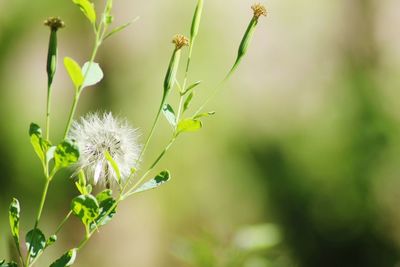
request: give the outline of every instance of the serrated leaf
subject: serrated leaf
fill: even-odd
[[[108,33],[104,38],[104,40],[105,40],[115,34],[123,30],[139,19],[139,17],[137,17],[131,21],[124,24],[115,28]]]
[[[58,145],[55,151],[54,155],[55,163],[55,167],[57,170],[63,168],[67,167],[77,162],[79,158],[79,151],[77,147],[73,144],[68,141],[64,141]]]
[[[99,205],[96,198],[94,196],[90,195],[81,195],[77,197],[76,197],[72,200],[71,207],[73,214],[79,218],[85,226],[88,229],[91,223],[93,223],[99,214]]]
[[[93,5],[90,1],[86,0],[72,0],[74,4],[76,4],[81,10],[93,25],[96,21],[96,13]]]
[[[194,132],[200,130],[202,127],[202,122],[198,120],[194,119],[185,119],[181,121],[180,121],[177,127],[177,134],[178,134],[185,132]]]
[[[188,109],[191,102],[193,98],[194,94],[192,91],[186,99],[184,103],[184,105],[183,112],[184,112]]]
[[[168,171],[161,171],[156,177],[149,181],[145,183],[136,190],[133,193],[133,194],[143,192],[149,190],[154,189],[169,181],[171,177],[170,172]]]
[[[46,239],[43,233],[37,228],[32,230],[27,233],[25,238],[27,250],[29,251],[31,257],[34,258],[45,248],[46,244]]]
[[[194,119],[203,118],[201,117],[206,117],[210,116],[215,115],[216,112],[215,111],[211,111],[211,112],[204,113],[196,115],[194,118]]]
[[[19,249],[19,232],[20,212],[20,206],[19,201],[15,198],[14,198],[10,205],[9,210],[9,221],[12,235],[18,249]]]
[[[176,125],[176,116],[174,111],[172,107],[168,104],[164,104],[163,108],[162,110],[165,117],[169,123],[174,129]]]
[[[111,165],[116,175],[118,180],[117,182],[120,184],[121,184],[121,175],[120,170],[118,165],[113,158],[110,153],[109,153],[107,149],[104,154],[106,159]]]
[[[116,212],[116,207],[113,208],[113,205],[117,202],[116,201],[112,195],[112,191],[108,189],[96,194],[96,198],[99,205],[99,214],[97,218],[95,220],[95,224],[91,225],[91,229],[93,229],[97,226],[102,226],[108,223],[112,219]]]
[[[71,266],[74,262],[76,258],[77,250],[78,249],[72,249],[67,252],[62,256],[50,265],[50,267],[64,267]]]
[[[69,57],[65,57],[64,60],[64,65],[68,73],[70,78],[72,81],[74,85],[76,90],[77,90],[82,86],[84,79],[84,77],[81,68],[78,63],[71,58]]]
[[[98,63],[92,62],[93,63],[87,62],[83,65],[82,70],[82,74],[87,76],[83,82],[82,89],[86,87],[91,86],[96,84],[102,80],[104,76],[104,74]],[[89,70],[89,65],[90,65],[90,69]]]

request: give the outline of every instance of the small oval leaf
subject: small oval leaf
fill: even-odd
[[[9,221],[13,238],[16,244],[18,249],[19,249],[19,231],[20,211],[20,206],[19,201],[15,198],[14,198],[10,205],[9,210]]]
[[[96,13],[93,5],[90,1],[86,0],[72,0],[74,4],[76,4],[81,10],[93,25],[96,21]]]
[[[185,119],[180,122],[179,123],[177,129],[177,134],[179,134],[185,132],[194,132],[200,130],[202,127],[202,122],[198,120],[194,119]]]
[[[132,193],[134,194],[137,193],[142,192],[156,188],[167,182],[171,179],[171,176],[169,171],[165,170],[165,171],[160,172],[156,177],[149,181],[145,183],[136,190]]]
[[[64,65],[74,85],[76,90],[77,90],[82,86],[84,78],[82,72],[81,68],[78,63],[71,58],[69,57],[65,57],[64,60]]]
[[[95,220],[95,224],[91,225],[91,229],[93,229],[97,226],[102,226],[108,223],[112,218],[116,212],[116,207],[112,208],[116,202],[116,201],[112,196],[112,191],[108,189],[107,189],[95,195],[98,203],[99,203],[99,214],[97,218]]]
[[[54,156],[55,163],[55,167],[57,170],[63,168],[67,167],[77,162],[79,158],[79,151],[77,147],[73,144],[67,141],[64,141],[58,145],[55,151]]]
[[[46,244],[46,239],[43,233],[37,228],[32,230],[27,233],[25,238],[27,250],[29,251],[31,257],[34,258],[45,248]]]
[[[96,219],[99,214],[99,205],[96,198],[94,196],[90,195],[80,195],[72,200],[71,207],[72,213],[80,219],[87,229],[90,225]]]
[[[37,124],[33,123],[31,123],[29,131],[30,139],[30,140],[35,152],[43,164],[44,164],[46,156],[47,151],[51,145],[50,144],[49,142],[42,138],[42,132],[40,128]]]
[[[104,76],[103,72],[98,63],[92,62],[93,63],[87,62],[83,65],[82,69],[82,73],[86,76],[84,82],[83,80],[82,89],[86,87],[91,86],[96,84],[102,80]],[[90,66],[90,70],[89,67],[89,65]]]
[[[49,266],[52,267],[64,267],[71,266],[74,262],[76,258],[77,250],[76,248],[72,249],[67,252],[57,260]]]
[[[176,125],[176,116],[174,111],[172,107],[168,104],[164,104],[163,108],[162,110],[165,117],[169,123],[174,129]]]

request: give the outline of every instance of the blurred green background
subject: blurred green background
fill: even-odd
[[[235,76],[208,109],[217,111],[216,116],[207,120],[202,132],[184,135],[159,166],[172,171],[173,181],[160,189],[132,198],[121,205],[118,216],[95,236],[79,255],[75,266],[123,266],[146,267],[192,266],[197,267],[348,267],[400,267],[400,110],[397,102],[400,96],[400,2],[396,0],[289,1],[267,0],[269,16],[261,19],[249,52]],[[31,121],[44,125],[46,90],[45,66],[49,30],[41,24],[47,16],[61,16],[68,26],[59,32],[59,57],[70,56],[82,64],[89,56],[93,40],[91,29],[77,8],[68,0],[2,1],[0,3],[0,206],[0,258],[9,256],[8,206],[13,195],[20,200],[22,208],[22,225],[25,230],[31,228],[44,181],[39,164],[30,146],[27,131]],[[85,89],[78,111],[81,115],[91,111],[110,110],[129,119],[145,138],[160,101],[163,79],[172,50],[171,37],[176,33],[188,33],[196,0],[115,0],[115,26],[139,16],[140,20],[128,29],[105,42],[97,59],[106,74],[99,87]],[[212,87],[219,82],[234,61],[240,40],[251,16],[251,0],[206,1],[200,35],[193,55],[191,81],[204,80],[194,102],[198,105]],[[77,194],[67,172],[54,179],[43,216],[42,227],[48,235],[66,214],[70,199]],[[52,140],[60,140],[73,96],[72,86],[60,62],[54,92],[52,123]],[[81,240],[83,229],[74,218],[67,225],[55,246],[51,247],[37,266],[44,266]],[[170,127],[163,121],[146,156],[144,166],[152,160],[168,139]]]

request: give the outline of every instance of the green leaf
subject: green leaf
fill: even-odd
[[[43,164],[44,164],[46,156],[46,152],[50,146],[50,143],[42,138],[42,132],[40,128],[37,124],[31,122],[29,131],[30,139],[31,143],[37,155]]]
[[[74,85],[76,90],[77,90],[82,86],[84,79],[84,77],[81,68],[78,63],[71,58],[67,57],[65,57],[64,60],[64,65]]]
[[[67,167],[77,162],[79,158],[79,151],[77,147],[73,144],[68,141],[64,141],[58,145],[55,151],[54,157],[55,161],[55,167],[57,170],[63,168]]]
[[[176,125],[176,116],[174,111],[172,107],[168,104],[164,104],[163,108],[162,110],[165,117],[169,123],[174,129]]]
[[[91,185],[87,185],[86,180],[85,174],[84,174],[83,170],[80,170],[78,173],[78,180],[75,184],[79,192],[83,195],[87,195],[91,193]]]
[[[76,258],[77,250],[76,248],[72,249],[67,252],[57,260],[50,265],[50,267],[62,267],[71,266],[74,262]]]
[[[184,112],[188,109],[191,102],[193,98],[194,94],[192,91],[186,99],[184,103],[184,105],[183,112]]]
[[[29,251],[31,257],[34,258],[45,248],[46,244],[46,239],[44,235],[40,230],[36,228],[28,232],[25,237],[27,250]]]
[[[47,149],[46,156],[46,160],[48,164],[52,159],[54,159],[55,152],[57,147],[55,146],[51,146],[51,147]]]
[[[161,172],[156,176],[156,177],[149,181],[145,183],[133,192],[133,194],[142,192],[156,188],[169,181],[171,177],[170,172],[166,170]]]
[[[50,236],[46,241],[46,247],[48,247],[55,243],[57,240],[57,235],[54,234]]]
[[[5,260],[0,260],[0,267],[18,267],[18,266],[15,262],[11,262],[7,263],[6,262]]]
[[[9,221],[13,238],[16,244],[18,249],[19,249],[19,231],[20,211],[20,205],[18,200],[14,198],[10,205],[9,210]]]
[[[94,85],[101,81],[102,80],[104,76],[103,72],[98,63],[92,62],[93,63],[87,62],[83,65],[82,70],[83,75],[87,75],[86,76],[85,80],[84,80],[81,88],[84,89],[83,88]],[[89,64],[90,66],[90,70],[89,68]],[[89,72],[87,72],[88,70],[88,68],[89,70]]]
[[[84,224],[87,229],[89,229],[90,224],[94,222],[94,220],[98,217],[99,213],[99,205],[96,198],[94,196],[90,195],[80,195],[72,200],[71,207],[71,209],[74,215],[81,219],[82,223]]]
[[[115,28],[107,34],[104,38],[104,40],[105,40],[115,34],[123,30],[139,19],[139,17],[136,17],[136,18],[127,23],[124,24]]]
[[[216,112],[215,111],[211,111],[211,112],[204,113],[196,115],[194,118],[194,119],[203,118],[201,117],[206,117],[210,116],[215,115]]]
[[[112,191],[108,189],[107,189],[95,195],[98,203],[99,203],[99,214],[95,221],[95,225],[94,223],[91,227],[93,230],[97,224],[97,226],[102,226],[108,223],[116,213],[116,207],[112,208],[116,202],[116,201],[112,196]],[[110,209],[113,208],[112,210]]]
[[[104,154],[106,159],[111,165],[117,177],[119,185],[120,183],[121,185],[121,175],[120,170],[117,163],[115,161],[112,157],[110,153],[109,153],[107,149]]]
[[[196,87],[201,84],[202,81],[198,81],[189,86],[188,87],[183,94],[184,95],[191,91],[192,90]]]
[[[177,127],[177,134],[178,134],[185,132],[194,132],[200,130],[202,127],[202,122],[198,120],[194,119],[185,119],[181,121],[180,121]]]
[[[81,10],[93,25],[96,21],[96,13],[93,5],[90,1],[86,0],[72,0],[74,4],[76,4]]]

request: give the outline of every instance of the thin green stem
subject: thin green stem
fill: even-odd
[[[35,223],[34,229],[36,229],[38,226],[40,220],[44,205],[47,195],[48,190],[51,180],[52,179],[47,178],[44,187],[43,191],[39,208]]]
[[[223,80],[214,88],[210,94],[203,103],[197,110],[192,117],[198,116],[200,112],[204,109],[206,105],[208,105],[211,100],[223,89],[223,87],[235,71],[237,67],[239,62],[236,61],[235,63]]]
[[[58,226],[54,234],[57,235],[61,230],[72,214],[72,211],[69,211],[69,212],[64,218],[60,224]]]
[[[175,141],[177,137],[175,134],[171,139],[167,145],[156,159],[150,166],[147,170],[137,182],[124,194],[122,194],[122,199],[124,199],[127,197],[128,197],[133,194],[134,190],[139,186],[141,185],[141,184],[154,168],[164,156],[168,151],[171,147]]]
[[[88,67],[83,75],[83,81],[85,81],[94,61],[97,54],[98,49],[102,43],[102,39],[107,29],[108,28],[104,26],[100,32],[100,30],[102,23],[99,26],[99,30],[97,30],[96,34],[96,38],[93,51],[90,58]],[[74,98],[74,100],[70,111],[67,124],[64,132],[64,136],[63,139],[66,139],[72,123],[76,110],[79,99],[82,89],[82,84],[76,91]]]
[[[77,92],[74,97],[73,103],[71,107],[67,124],[66,129],[65,128],[63,139],[66,139],[67,136],[73,120],[75,112],[76,112],[77,105],[79,101],[79,96],[81,95]]]
[[[178,110],[176,118],[176,128],[180,120],[180,118],[183,112],[182,112],[184,100],[184,94],[187,88],[186,89],[188,79],[188,75],[190,67],[191,59],[194,45],[195,41],[195,38],[193,38],[190,42],[189,51],[186,65],[185,74],[182,87],[180,93]]]
[[[52,84],[50,83],[49,82],[48,87],[47,101],[46,114],[46,140],[49,140],[50,130],[50,120],[51,102],[51,91]]]
[[[153,123],[149,134],[142,149],[136,162],[140,162],[148,146],[153,135],[160,117],[163,106],[165,104],[166,96],[164,95],[161,101],[161,103],[156,115]],[[128,184],[128,183],[129,182],[125,183]]]

